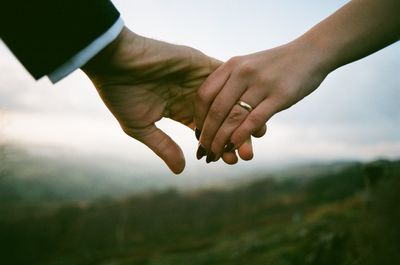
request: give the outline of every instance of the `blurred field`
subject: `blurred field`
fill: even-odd
[[[12,169],[4,170],[0,179],[2,199],[0,203],[0,258],[2,264],[42,264],[46,265],[81,264],[125,265],[132,264],[163,265],[181,264],[200,265],[226,264],[277,265],[337,265],[400,264],[400,161],[378,161],[368,164],[352,163],[339,170],[326,169],[315,176],[305,176],[303,172],[293,172],[291,176],[261,179],[245,185],[223,190],[218,189],[184,193],[173,190],[149,193],[121,199],[99,199],[79,201],[58,200],[44,197],[39,201],[11,195],[10,177]]]

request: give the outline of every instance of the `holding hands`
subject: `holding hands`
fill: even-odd
[[[235,57],[219,67],[215,72],[211,74],[198,91],[195,120],[197,128],[201,129],[200,145],[218,158],[228,149],[239,147],[252,135],[260,137],[266,133],[266,122],[276,113],[288,108],[309,94],[321,84],[327,73],[318,61],[320,57],[308,48],[293,43],[281,47],[245,56]],[[245,153],[243,158],[247,158]]]
[[[194,106],[197,90],[210,74],[221,64],[218,60],[211,58],[192,48],[162,42],[140,36],[125,28],[116,40],[88,63],[82,69],[92,81],[105,104],[117,119],[125,133],[146,145],[165,162],[172,171],[177,174],[183,171],[185,164],[185,159],[181,148],[163,131],[156,127],[155,123],[163,118],[169,118],[189,127],[194,130]],[[237,161],[236,155],[231,153],[225,153],[223,159],[229,163]],[[243,148],[251,149],[247,144]]]
[[[384,0],[384,4],[373,0],[353,0],[299,38],[280,47],[244,56],[235,57],[223,64],[192,48],[165,43],[139,36],[125,28],[116,40],[82,68],[95,85],[104,102],[117,119],[125,132],[130,136],[142,142],[162,158],[174,173],[179,173],[184,169],[185,160],[180,147],[154,124],[165,116],[196,130],[199,143],[197,159],[207,156],[207,163],[222,158],[227,164],[235,164],[238,160],[236,153],[244,160],[250,160],[253,156],[251,136],[260,137],[266,133],[266,122],[275,114],[290,107],[315,90],[330,72],[343,65],[366,56],[398,40],[400,35],[400,20],[397,12],[400,2],[393,0]]]
[[[5,42],[36,80],[46,75],[56,82],[80,67],[92,81],[105,104],[118,121],[125,133],[143,143],[162,159],[174,173],[181,173],[185,166],[185,160],[181,149],[173,140],[154,124],[163,118],[168,118],[181,123],[194,130],[199,142],[197,158],[207,157],[206,162],[216,161],[221,158],[228,164],[235,164],[238,160],[236,149],[241,159],[250,160],[254,156],[250,136],[261,137],[266,133],[266,122],[275,114],[293,105],[315,90],[330,72],[344,65],[369,55],[400,39],[400,0],[351,0],[347,4],[297,39],[279,47],[244,56],[235,57],[223,64],[190,47],[169,44],[137,35],[125,27],[118,11],[109,0],[87,1],[55,1],[46,0],[20,6],[18,1],[10,1],[2,5],[0,39]],[[19,23],[9,23],[15,20],[14,14],[21,14]],[[63,10],[62,16],[58,10]]]

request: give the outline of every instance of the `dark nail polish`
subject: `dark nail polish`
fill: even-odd
[[[196,156],[198,160],[199,160],[206,155],[206,151],[205,148],[200,145],[199,146],[197,150],[196,155]]]
[[[215,157],[215,155],[210,151],[207,155],[206,162],[209,163],[214,161]]]
[[[196,128],[195,131],[195,135],[198,141],[200,139],[201,131],[200,130]]]
[[[233,143],[229,142],[224,149],[224,152],[233,152],[236,148],[236,147]]]

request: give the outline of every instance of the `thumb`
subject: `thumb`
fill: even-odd
[[[153,124],[149,126],[141,129],[135,129],[123,128],[124,131],[130,136],[138,140],[147,146],[165,162],[172,172],[176,174],[180,174],[184,170],[185,166],[185,160],[184,155],[180,147],[166,134],[161,130]]]

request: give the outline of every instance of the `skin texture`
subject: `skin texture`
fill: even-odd
[[[222,63],[194,49],[184,46],[174,45],[142,37],[124,28],[118,38],[87,64],[82,69],[92,81],[105,104],[117,119],[126,134],[138,140],[147,146],[164,161],[173,172],[177,174],[181,173],[185,166],[185,160],[182,150],[168,135],[155,126],[155,123],[163,118],[169,118],[194,129],[194,103],[197,90],[205,79]],[[230,164],[235,163],[238,159],[234,151],[223,154],[223,159]],[[251,144],[244,144],[240,149],[251,150]]]
[[[272,49],[244,56],[234,57],[217,69],[204,83],[198,92],[195,114],[196,127],[201,129],[200,143],[206,150],[219,156],[223,151],[226,143],[230,142],[239,147],[254,133],[262,135],[265,123],[275,114],[290,107],[314,91],[321,83],[329,73],[346,64],[364,57],[398,40],[400,36],[400,0],[353,0],[299,38],[285,45]],[[249,112],[236,104],[239,99],[253,106],[253,110]]]

